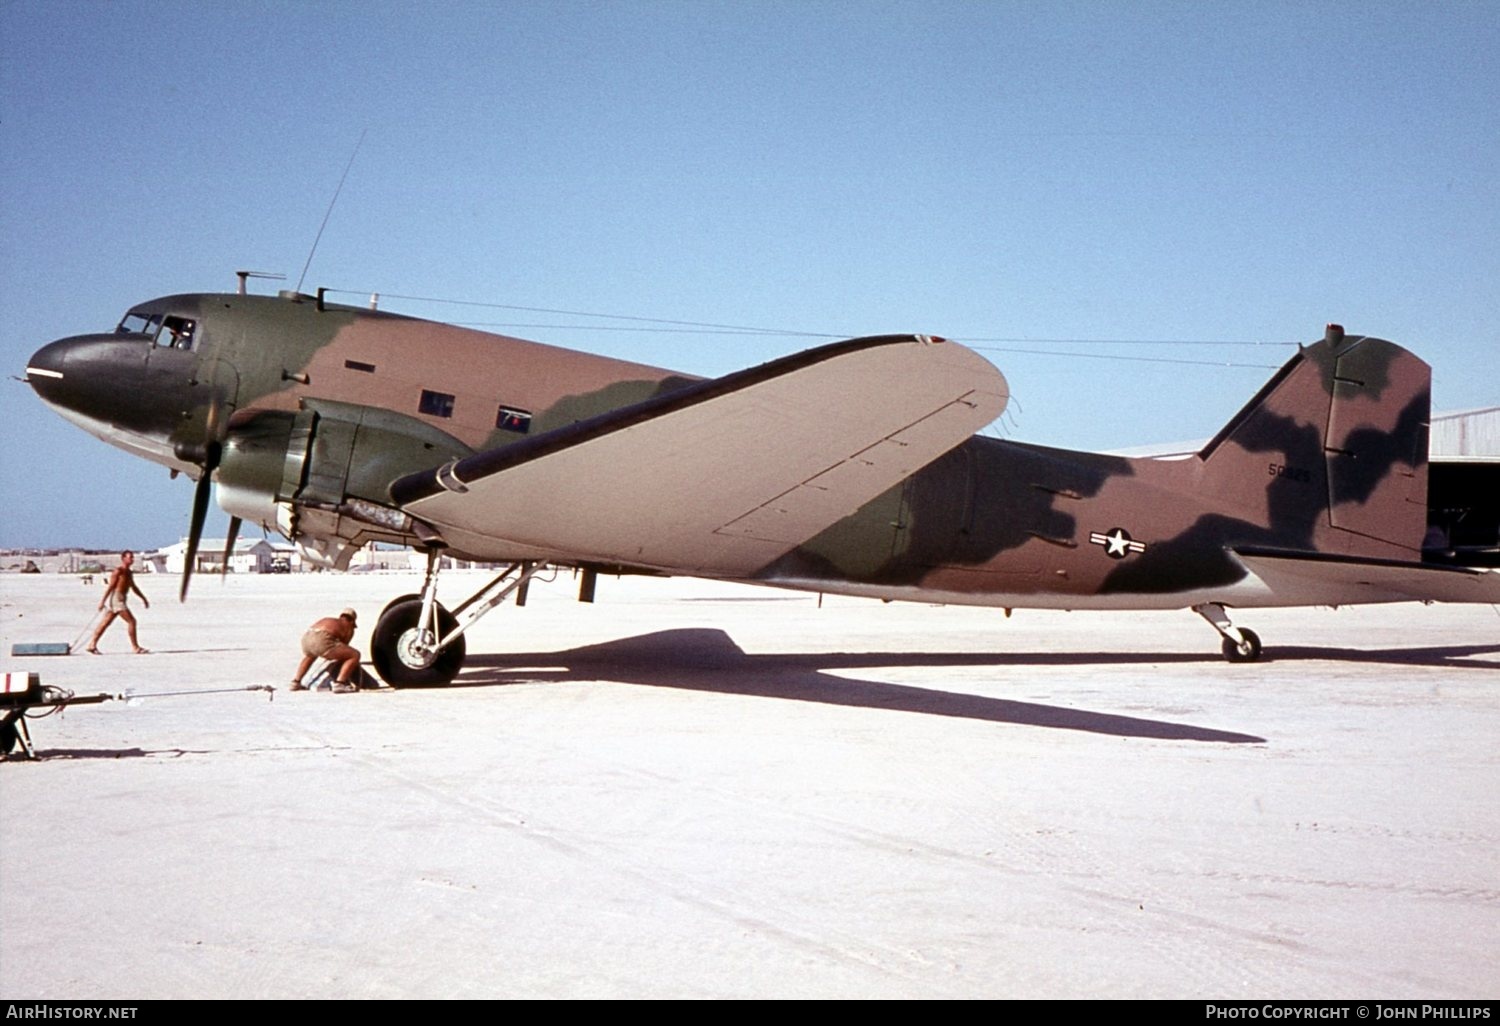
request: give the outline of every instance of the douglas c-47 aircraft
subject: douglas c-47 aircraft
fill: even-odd
[[[1006,407],[1007,380],[976,352],[932,336],[894,335],[840,341],[711,380],[440,323],[324,302],[322,295],[249,296],[242,294],[179,294],[134,306],[113,332],[62,339],[40,348],[27,367],[27,382],[59,414],[107,442],[196,478],[184,596],[214,481],[234,537],[243,519],[283,533],[314,563],[342,569],[371,540],[413,546],[429,553],[424,589],[389,603],[371,636],[373,664],[392,686],[447,684],[462,668],[467,628],[549,564],[581,571],[580,599],[591,600],[598,572],[685,575],[876,598],[993,606],[1080,609],[1194,609],[1216,628],[1231,662],[1258,658],[1258,636],[1230,622],[1226,608],[1403,601],[1500,602],[1493,466],[1428,464],[1429,366],[1395,344],[1330,327],[1323,340],[1301,349],[1199,453],[1171,459],[1099,456],[974,435]],[[436,600],[441,552],[509,567],[451,612]]]

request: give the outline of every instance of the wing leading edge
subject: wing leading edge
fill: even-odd
[[[803,542],[945,453],[1000,415],[1009,397],[1005,378],[988,361],[964,347],[924,336],[883,336],[836,343],[712,380],[394,482],[391,495],[409,513],[440,529],[451,546],[480,556],[525,548],[561,559],[618,563],[686,573],[731,576],[751,573]]]

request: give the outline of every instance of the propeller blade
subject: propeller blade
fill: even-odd
[[[240,517],[231,517],[219,575],[222,583],[227,578],[228,564],[233,553],[236,540],[242,522]]]
[[[222,397],[216,393],[205,414],[205,441],[202,460],[194,494],[183,574],[180,586],[179,601],[185,602],[191,578],[195,569],[197,553],[207,513],[213,474],[222,459],[224,442],[228,432],[228,419]],[[231,524],[224,559],[225,570],[239,524],[237,517]]]
[[[204,433],[207,444],[210,449],[216,444],[222,443],[227,430],[227,419],[224,415],[223,403],[216,394],[211,401],[205,415]]]
[[[179,602],[184,602],[195,565],[197,552],[202,531],[206,517],[211,485],[211,474],[206,467],[198,480],[194,495],[190,524],[190,528],[179,597]]]
[[[212,483],[212,475],[219,463],[222,453],[222,446],[216,441],[210,441],[205,460],[195,488],[190,524],[190,528],[182,581],[180,586],[179,601],[184,603],[195,564],[197,551],[206,517]]]

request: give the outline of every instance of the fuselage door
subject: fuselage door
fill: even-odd
[[[974,517],[974,472],[972,446],[962,445],[929,464],[904,482],[900,513],[894,542],[893,557],[897,562],[925,569],[948,564],[970,534]]]

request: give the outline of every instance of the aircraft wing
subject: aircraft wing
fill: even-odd
[[[1007,381],[988,361],[960,345],[924,336],[867,337],[828,345],[676,391],[396,481],[391,496],[413,516],[437,527],[454,548],[477,553],[503,551],[508,543],[563,559],[615,563],[687,573],[730,576],[751,573],[833,524],[966,439],[1002,413],[1008,399]]]
[[[1424,601],[1490,603],[1500,602],[1500,572],[1489,569],[1295,552],[1271,549],[1243,548],[1234,550],[1239,559],[1277,594],[1303,596],[1298,604],[1337,604],[1382,601]]]

